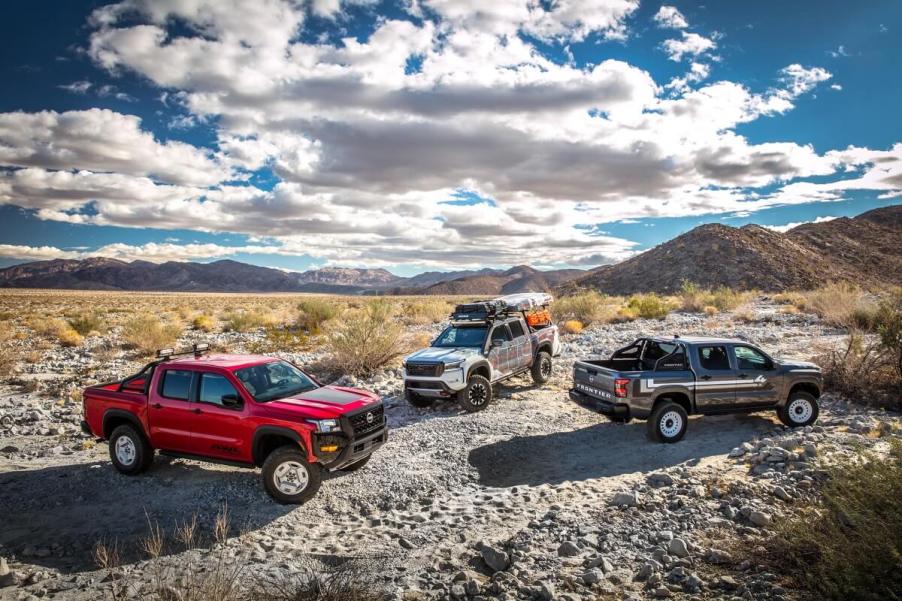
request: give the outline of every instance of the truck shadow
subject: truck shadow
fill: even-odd
[[[772,428],[774,423],[763,416],[735,415],[692,418],[685,438],[677,444],[655,444],[646,438],[646,425],[644,421],[621,424],[606,422],[578,430],[531,436],[520,436],[478,447],[469,453],[469,463],[478,470],[480,484],[493,487],[530,486],[596,479],[661,469],[691,460],[728,453],[732,448]]]
[[[69,573],[95,570],[94,549],[100,543],[115,549],[122,564],[147,558],[141,547],[150,532],[150,524],[158,525],[169,543],[163,554],[178,552],[184,548],[175,542],[175,530],[196,518],[197,541],[201,547],[210,545],[217,515],[226,508],[231,536],[261,528],[291,511],[294,507],[281,505],[270,500],[260,486],[259,471],[215,469],[179,461],[171,462],[158,457],[150,471],[137,477],[127,477],[116,473],[108,462],[97,462],[0,473],[0,543],[5,555],[13,554],[25,561]]]

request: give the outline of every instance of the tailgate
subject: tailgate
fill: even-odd
[[[614,399],[614,381],[619,375],[618,371],[608,368],[581,361],[575,361],[573,370],[574,388],[578,391],[596,398],[608,400]]]

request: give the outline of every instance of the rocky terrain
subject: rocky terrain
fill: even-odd
[[[720,224],[706,224],[618,264],[599,267],[589,274],[566,283],[565,288],[591,288],[610,294],[628,294],[639,292],[671,293],[679,290],[684,279],[709,288],[724,286],[736,289],[775,291],[798,289],[812,289],[832,281],[848,281],[860,285],[902,285],[902,204],[869,211],[853,218],[840,218],[826,222],[803,224],[782,234],[754,224],[736,228]]]
[[[499,387],[497,400],[481,414],[465,414],[451,402],[416,410],[405,403],[396,367],[361,381],[345,377],[340,381],[374,390],[385,398],[391,439],[362,471],[328,475],[318,496],[300,508],[275,505],[259,486],[259,472],[158,457],[152,470],[137,478],[120,477],[110,465],[106,448],[79,433],[80,405],[75,391],[88,382],[109,380],[134,371],[140,364],[111,345],[115,335],[88,337],[80,348],[52,348],[0,388],[0,558],[0,601],[40,598],[98,599],[119,582],[128,582],[128,595],[140,597],[161,565],[174,577],[221,559],[242,567],[241,578],[291,571],[307,556],[329,563],[355,557],[375,558],[379,567],[376,577],[395,599],[558,600],[678,598],[795,599],[801,594],[747,558],[742,546],[766,545],[769,531],[817,492],[825,464],[865,447],[880,452],[902,424],[898,415],[862,409],[826,395],[817,426],[794,431],[783,428],[772,414],[692,418],[685,440],[671,446],[648,442],[644,423],[616,424],[568,402],[571,362],[578,357],[605,355],[642,334],[710,334],[738,336],[758,343],[778,356],[807,359],[843,341],[843,332],[823,325],[812,315],[782,313],[763,299],[744,309],[745,318],[672,313],[665,319],[593,327],[567,339],[550,384],[538,389],[525,377]],[[209,528],[225,506],[233,529],[225,543],[188,551],[171,548],[159,559],[147,560],[140,547],[153,523],[169,534],[196,515],[201,528]],[[114,574],[96,567],[91,553],[96,543],[117,544],[125,569]],[[263,334],[191,333],[181,341],[227,342],[237,351]],[[317,361],[321,354],[285,355],[303,365]]]

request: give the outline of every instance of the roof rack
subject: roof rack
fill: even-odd
[[[199,357],[209,350],[209,343],[198,343],[193,345],[191,349],[177,352],[172,348],[161,349],[156,351],[156,357],[161,360],[165,360],[175,356],[191,355],[192,353],[195,357]]]
[[[483,322],[505,317],[512,313],[529,311],[545,307],[553,302],[552,295],[544,293],[522,293],[499,297],[495,299],[477,301],[456,306],[450,317],[453,322]]]

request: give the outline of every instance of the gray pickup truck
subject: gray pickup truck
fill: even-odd
[[[679,441],[685,434],[689,414],[747,413],[774,409],[783,423],[791,427],[805,426],[815,422],[819,413],[818,399],[822,388],[821,368],[812,363],[774,359],[757,347],[743,340],[707,337],[675,337],[671,338],[641,338],[618,350],[607,360],[579,360],[574,363],[573,373],[574,385],[568,395],[576,403],[609,416],[616,421],[628,421],[632,418],[647,419],[648,436],[655,441],[670,443]]]

